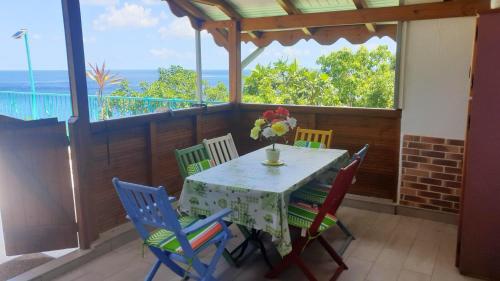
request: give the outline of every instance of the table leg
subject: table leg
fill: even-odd
[[[241,265],[241,262],[257,249],[260,249],[266,263],[271,270],[273,268],[268,256],[263,242],[260,237],[261,231],[253,229],[249,231],[245,228],[245,231],[242,231],[244,235],[249,234],[244,241],[230,253],[237,266]],[[250,244],[253,244],[253,248],[250,252],[245,255],[247,249]]]

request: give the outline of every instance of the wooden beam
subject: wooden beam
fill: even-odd
[[[240,14],[232,7],[225,1],[221,0],[193,0],[193,2],[197,2],[198,3],[212,6],[216,6],[218,8],[225,14],[232,19],[238,20],[242,18]]]
[[[191,3],[187,1],[179,0],[164,0],[168,3],[171,10],[177,17],[184,16],[188,16],[192,24],[193,28],[200,29],[201,23],[205,21],[208,21],[212,20],[199,9]],[[214,27],[215,28],[206,28],[207,31],[212,34],[217,45],[221,46],[226,48],[227,44],[227,32],[223,29],[218,28]]]
[[[276,0],[278,3],[282,8],[284,10],[290,15],[295,14],[302,14],[302,12],[290,1],[292,0]],[[302,28],[302,29],[305,35],[311,36],[312,34],[311,30],[306,27]]]
[[[354,3],[357,9],[362,9],[369,8],[369,7],[365,0],[353,0]],[[371,32],[375,32],[376,30],[375,24],[373,23],[366,23],[365,25],[367,29]]]
[[[344,38],[354,44],[360,44],[365,42],[374,36],[382,37],[387,36],[395,40],[397,32],[397,24],[388,24],[386,25],[378,25],[375,33],[368,31],[364,25],[339,26],[327,27],[323,27],[319,29],[311,36],[304,36],[303,31],[298,29],[296,30],[272,31],[264,33],[260,38],[256,39],[251,38],[248,34],[243,33],[240,39],[244,42],[251,42],[260,47],[266,47],[274,41],[278,41],[282,46],[291,46],[298,42],[300,39],[310,40],[314,40],[323,45],[330,45],[334,43],[339,39]]]
[[[241,20],[241,31],[264,30],[289,29],[297,29],[305,27],[316,27],[363,24],[370,23],[404,21],[458,17],[474,16],[483,11],[490,10],[490,0],[460,0],[434,3],[420,4],[401,6],[342,11],[329,12],[267,17],[255,18],[245,18]],[[201,26],[203,28],[228,24],[224,21],[206,22]]]
[[[192,0],[195,2],[203,4],[208,5],[214,6],[218,8],[225,14],[229,17],[234,20],[241,20],[243,17],[231,6],[226,1],[222,0]],[[259,36],[258,32],[249,31],[248,34],[254,38],[258,38]]]
[[[229,81],[230,99],[230,103],[237,104],[241,103],[241,43],[241,33],[239,23],[236,21],[232,21],[229,28],[228,41],[229,63]]]

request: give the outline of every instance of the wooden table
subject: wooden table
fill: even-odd
[[[330,169],[338,169],[344,166],[349,160],[348,151],[333,149],[315,149],[282,145],[276,145],[281,151],[281,158],[286,164],[278,167],[265,166],[261,163],[265,158],[265,147],[210,169],[186,178],[180,200],[180,206],[181,210],[191,215],[210,215],[224,208],[229,208],[233,211],[227,220],[240,225],[252,229],[265,231],[271,235],[279,253],[284,256],[290,252],[292,248],[287,217],[287,208],[291,193]]]

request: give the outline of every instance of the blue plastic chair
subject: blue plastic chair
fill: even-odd
[[[121,201],[130,219],[152,253],[156,256],[157,260],[144,280],[151,281],[162,263],[182,278],[192,278],[196,280],[217,280],[212,276],[228,241],[233,236],[222,219],[231,213],[231,209],[224,209],[204,219],[198,219],[187,217],[178,217],[177,213],[172,207],[166,191],[164,187],[155,188],[121,181],[117,178],[113,178],[113,183]],[[199,253],[211,245],[215,245],[217,249],[209,263],[205,264],[198,257]],[[174,250],[167,248],[172,244],[180,245]],[[186,271],[176,263],[182,263],[187,265]],[[150,233],[150,227],[159,229]],[[199,239],[208,237],[208,239]]]

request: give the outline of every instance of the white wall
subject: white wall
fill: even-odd
[[[469,71],[473,50],[473,39],[475,31],[475,17],[432,20],[414,21],[406,23],[402,49],[401,89],[402,123],[402,134],[408,134],[456,139],[464,139],[467,113],[467,104],[469,92]]]

